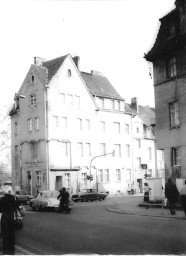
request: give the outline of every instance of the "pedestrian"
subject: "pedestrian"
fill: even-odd
[[[60,191],[60,193],[57,198],[58,199],[60,200],[59,211],[60,213],[62,210],[63,206],[69,203],[69,195],[68,190],[67,192],[65,187],[61,188],[63,189],[60,189],[59,193]]]
[[[175,209],[175,204],[178,199],[179,195],[178,189],[177,189],[176,185],[172,182],[171,178],[168,178],[168,182],[165,185],[165,195],[168,200],[170,209],[171,216],[172,215],[176,214]]]
[[[146,181],[144,184],[144,202],[149,203],[149,196],[151,189]],[[145,207],[148,209],[148,206]]]
[[[186,179],[182,188],[181,187],[180,196],[182,205],[185,215],[185,219],[186,217]]]
[[[15,246],[14,227],[14,215],[16,208],[16,203],[15,198],[13,194],[13,191],[11,187],[7,187],[4,191],[5,195],[4,196],[1,200],[1,209],[2,213],[1,222],[1,227],[3,254],[6,255],[13,255],[15,251],[14,244]]]

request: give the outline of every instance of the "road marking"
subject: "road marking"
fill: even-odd
[[[26,255],[34,255],[34,254],[27,250],[22,248],[21,246],[15,245],[16,250],[19,250],[23,256],[23,254]]]

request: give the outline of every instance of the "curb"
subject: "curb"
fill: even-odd
[[[174,216],[175,217],[171,216],[161,215],[155,215],[151,214],[139,213],[138,211],[138,213],[127,211],[117,210],[112,208],[106,207],[106,210],[112,212],[120,214],[132,215],[145,216],[152,217],[161,218],[174,219],[185,220],[185,218]]]

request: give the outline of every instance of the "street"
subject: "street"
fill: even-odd
[[[114,203],[114,199],[106,199],[105,201],[97,202],[74,203],[71,214],[60,214],[56,212],[33,212],[29,207],[26,215],[24,218],[24,227],[20,230],[16,230],[16,244],[29,251],[35,254],[40,254],[44,255],[49,254],[116,254],[173,254],[182,254],[186,253],[185,233],[186,233],[186,220],[182,219],[171,219],[148,217],[134,215],[120,214],[107,211],[106,206]]]

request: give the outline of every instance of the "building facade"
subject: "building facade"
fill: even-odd
[[[134,174],[134,157],[138,156],[133,153],[133,123],[139,122],[141,130],[143,121],[138,113],[136,114],[132,109],[116,91],[107,78],[100,73],[95,71],[89,73],[81,72],[79,66],[79,57],[73,57],[69,54],[49,61],[39,58],[35,58],[34,65],[31,66],[19,91],[15,96],[15,104],[10,112],[11,120],[12,154],[12,174],[13,186],[18,186],[25,189],[29,192],[34,193],[38,190],[42,189],[59,190],[64,185],[71,194],[77,192],[84,188],[95,188],[102,192],[108,192],[109,194],[126,193],[129,187],[137,190],[142,191],[144,176],[142,170],[140,174]],[[149,137],[146,141],[146,147],[151,149],[145,153],[151,155],[153,164],[148,166],[152,176],[156,176],[155,152],[155,141],[154,137]],[[137,167],[141,168],[139,158]],[[86,179],[92,175],[92,179]]]
[[[153,63],[154,84],[155,98],[156,130],[158,149],[164,150],[165,171],[166,177],[172,177],[173,179],[180,178],[186,178],[186,110],[186,89],[185,85],[186,81],[186,50],[185,46],[186,38],[186,0],[176,0],[175,4],[176,8],[162,18],[160,19],[161,25],[154,45],[150,51],[145,56],[146,60]]]

